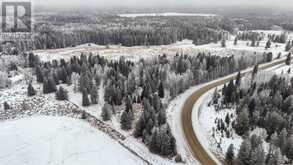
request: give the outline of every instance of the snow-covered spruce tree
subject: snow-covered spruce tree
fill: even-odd
[[[254,66],[252,74],[252,82],[254,80],[258,72],[258,64]]]
[[[110,103],[105,103],[102,109],[101,116],[102,117],[104,121],[106,121],[110,120],[113,112],[113,108],[112,105],[108,104]]]
[[[293,157],[293,148],[292,150],[293,146],[293,135],[289,135],[291,136],[287,139],[287,142],[285,152],[286,157],[291,160],[292,163]]]
[[[93,104],[97,104],[98,102],[98,89],[95,83],[94,83],[91,89],[90,93],[91,103]]]
[[[57,100],[68,100],[68,94],[67,90],[66,90],[62,87],[58,87],[60,88],[56,91],[55,96]]]
[[[235,85],[238,87],[240,87],[241,83],[241,72],[239,71],[236,77],[236,80]]]
[[[29,83],[27,90],[27,95],[29,96],[33,96],[37,93],[36,92],[31,83]]]
[[[33,54],[34,53],[30,52],[28,57],[29,67],[33,67],[32,68],[39,64],[40,60],[38,56]]]
[[[285,47],[285,51],[290,51],[292,47],[291,42],[292,41],[288,41]]]
[[[269,154],[267,154],[267,165],[281,165],[285,164],[285,162],[283,158],[283,156],[279,148],[276,148],[272,150],[270,149],[271,150]]]
[[[235,126],[235,130],[237,134],[242,136],[243,135],[248,131],[249,131],[249,115],[247,109],[248,108],[243,108],[240,112],[236,119]]]
[[[220,96],[218,92],[219,92],[217,86],[214,91],[212,100],[212,104],[218,104],[218,101]]]
[[[226,161],[228,164],[229,165],[233,165],[234,157],[235,159],[234,149],[234,145],[233,144],[229,144],[231,145],[229,146],[225,157]]]
[[[157,154],[164,155],[173,155],[173,157],[176,153],[176,149],[175,144],[176,146],[176,141],[172,134],[171,134],[169,126],[166,124],[164,124],[159,127],[155,127],[152,131],[151,140],[149,146],[150,151]]]
[[[89,106],[90,104],[89,98],[88,97],[88,93],[86,89],[83,89],[82,92],[82,106]]]
[[[162,80],[159,85],[158,93],[160,97],[160,98],[164,98],[165,95],[164,90],[164,86],[162,82]]]
[[[151,105],[148,99],[144,97],[143,104],[144,110],[135,126],[134,135],[136,137],[142,137],[142,141],[148,146],[151,152],[162,155],[173,155],[173,157],[176,153],[176,145],[175,139],[171,133],[170,129],[167,123],[166,122],[166,116],[165,112],[162,108],[158,108],[156,111],[152,104]],[[154,103],[156,99],[155,98],[152,102],[153,105]]]
[[[4,105],[4,110],[12,109],[11,108],[11,107],[6,101],[2,104]]]
[[[36,78],[38,83],[42,83],[44,79],[42,70],[40,66],[38,65],[36,68]]]
[[[222,48],[226,47],[226,40],[224,39],[222,39],[221,43],[221,47],[224,47]]]
[[[133,122],[132,117],[132,115],[130,111],[124,110],[122,114],[120,119],[121,129],[126,130],[130,130],[132,127],[132,120]]]
[[[130,116],[132,120],[134,119],[133,104],[133,102],[131,96],[127,96],[125,100],[125,110],[130,113]]]
[[[290,52],[287,56],[286,61],[285,60],[286,65],[290,65],[291,63],[291,54]]]
[[[58,76],[62,82],[62,83],[66,83],[67,81],[67,77],[69,77],[69,76],[64,66],[59,69],[58,70]]]
[[[49,77],[44,79],[43,84],[43,93],[46,94],[55,92],[57,89],[55,81],[53,76],[49,76]]]
[[[235,37],[234,41],[234,45],[237,45],[238,41],[238,37]]]
[[[269,39],[266,43],[265,49],[267,49],[271,48],[271,41]]]

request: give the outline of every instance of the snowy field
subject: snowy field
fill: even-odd
[[[237,45],[233,45],[235,36],[230,36],[226,43],[226,48],[221,47],[220,42],[216,43],[212,43],[198,46],[194,45],[191,40],[182,40],[170,45],[152,46],[147,47],[145,46],[139,46],[127,47],[119,45],[110,45],[109,47],[100,45],[92,44],[85,44],[74,47],[70,47],[61,49],[35,50],[34,53],[40,56],[41,60],[46,61],[63,58],[68,59],[73,56],[80,56],[81,53],[88,55],[90,52],[94,54],[98,54],[105,57],[109,59],[115,60],[122,56],[129,60],[136,61],[142,58],[149,58],[154,57],[165,54],[171,56],[175,55],[177,53],[192,55],[196,55],[200,52],[208,52],[212,55],[228,56],[233,55],[237,56],[240,55],[263,55],[264,52],[272,52],[275,58],[280,52],[282,55],[286,55],[285,48],[285,44],[276,43],[272,43],[269,49],[265,50],[265,46],[267,38],[260,42],[260,46],[256,47],[247,46],[248,41],[243,41],[239,40]],[[272,31],[258,31],[266,34],[281,34],[283,31]],[[289,35],[289,39],[293,39],[293,35],[291,32]]]
[[[167,16],[187,16],[192,17],[196,16],[205,17],[209,17],[218,16],[214,14],[195,13],[177,13],[169,12],[167,13],[145,13],[129,14],[120,14],[117,16],[124,17],[134,18],[137,17],[150,17]]]
[[[105,134],[90,127],[90,125],[80,120],[62,117],[51,117],[40,116],[36,117],[0,122],[0,139],[1,143],[0,154],[0,165],[47,165],[51,164],[56,165],[95,165],[99,162],[103,162],[102,165],[112,165],[116,164],[125,165],[135,165],[144,164],[141,160],[129,152],[115,141]]]

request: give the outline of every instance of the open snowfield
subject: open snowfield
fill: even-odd
[[[164,54],[171,56],[175,55],[177,53],[181,53],[191,55],[195,55],[201,52],[208,52],[212,55],[228,56],[233,55],[263,55],[264,52],[272,52],[275,58],[280,52],[282,55],[286,55],[285,48],[285,44],[276,43],[272,43],[271,48],[265,50],[265,46],[267,38],[263,41],[261,41],[259,47],[255,47],[247,46],[247,41],[238,41],[238,45],[233,45],[235,36],[231,36],[226,42],[226,47],[222,49],[220,42],[216,43],[212,43],[198,46],[194,45],[191,40],[187,40],[179,41],[173,44],[168,45],[154,46],[139,46],[127,47],[119,45],[110,45],[108,49],[106,46],[91,44],[85,44],[74,47],[70,47],[61,49],[35,50],[34,53],[40,56],[41,60],[46,61],[63,58],[68,59],[73,56],[80,56],[81,53],[87,54],[91,53],[100,55],[105,57],[109,59],[115,60],[122,56],[129,60],[136,61],[142,58],[149,58]],[[260,31],[266,34],[281,34],[282,31]],[[290,32],[289,39],[293,39],[293,36]]]
[[[110,49],[105,46],[93,44],[85,44],[74,47],[70,47],[62,49],[39,50],[35,50],[34,53],[40,56],[41,60],[45,61],[49,61],[53,59],[58,59],[62,58],[67,59],[74,56],[80,56],[81,53],[88,54],[91,52],[94,54],[98,54],[107,58],[115,60],[122,56],[129,60],[137,61],[141,58],[152,57],[159,55],[165,54],[170,55],[174,55],[178,52],[182,52],[188,54],[193,54],[197,52],[194,46],[190,40],[183,40],[183,41],[168,45],[154,46],[147,47],[145,46],[140,46],[126,47],[118,45],[110,45]]]
[[[126,150],[118,143],[105,134],[90,127],[90,125],[80,120],[63,117],[51,117],[40,116],[36,117],[16,120],[0,122],[0,139],[1,143],[0,154],[0,165],[48,165],[50,164],[55,165],[97,165],[97,161],[104,165],[112,165],[116,164],[125,165],[135,165],[144,164],[141,160]]]

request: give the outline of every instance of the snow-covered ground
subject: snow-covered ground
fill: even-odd
[[[207,17],[211,17],[216,16],[215,14],[211,14],[197,13],[179,13],[170,12],[166,13],[144,13],[128,14],[120,14],[117,16],[124,17],[134,18],[137,17],[148,17],[165,16],[196,16]]]
[[[17,120],[5,121],[0,122],[0,139],[1,143],[0,152],[0,164],[3,165],[52,165],[50,164],[57,165],[95,165],[100,163],[104,165],[112,165],[116,164],[125,165],[134,165],[145,164],[140,159],[132,154],[115,141],[105,134],[93,128],[87,123],[80,120],[63,117],[55,117],[37,116],[39,117],[25,118]]]
[[[242,142],[242,138],[236,134],[230,126],[228,130],[232,130],[231,132],[232,134],[232,138],[226,138],[226,136],[222,137],[221,136],[221,132],[212,130],[216,129],[217,124],[215,122],[216,119],[221,119],[224,121],[227,114],[231,115],[231,113],[234,117],[230,119],[232,120],[230,121],[234,120],[235,116],[235,110],[233,109],[227,109],[221,110],[217,112],[216,111],[214,106],[210,106],[208,105],[212,99],[213,95],[215,89],[211,89],[211,90],[205,93],[198,101],[194,107],[194,111],[198,111],[198,114],[197,127],[201,133],[202,134],[197,134],[197,135],[202,141],[205,148],[209,148],[213,153],[217,154],[217,156],[223,156],[223,153],[227,153],[226,152],[230,144],[233,144],[235,148],[235,155],[239,149]],[[212,136],[213,132],[214,132],[215,136],[214,137]],[[207,140],[202,140],[204,139],[209,139]]]
[[[130,149],[135,152],[149,162],[153,164],[160,165],[171,165],[176,164],[174,160],[162,158],[161,156],[151,153],[150,152],[143,142],[142,142],[138,139],[134,138],[132,135],[133,130],[127,131],[122,130],[120,127],[120,116],[122,112],[119,108],[120,107],[115,107],[116,114],[111,116],[111,120],[105,122],[106,124],[126,137],[127,138],[123,141],[120,142],[122,143]],[[100,86],[98,94],[99,94],[98,104],[96,105],[91,105],[87,107],[82,107],[82,94],[78,92],[79,93],[75,93],[73,90],[73,86],[62,85],[64,88],[68,90],[69,94],[69,101],[73,103],[90,114],[94,116],[98,119],[102,120],[101,114],[102,110],[102,107],[104,103],[104,88],[102,88],[102,85]],[[134,105],[134,113],[140,113],[141,111],[140,107],[136,105]]]
[[[69,59],[73,56],[78,56],[82,53],[87,54],[91,53],[98,54],[107,58],[115,60],[122,56],[129,60],[137,61],[141,58],[149,58],[164,54],[172,56],[177,53],[181,53],[191,55],[196,55],[200,52],[208,52],[212,55],[228,56],[233,55],[263,55],[264,52],[272,52],[275,58],[280,52],[282,55],[286,55],[285,48],[285,44],[276,43],[272,43],[269,49],[265,50],[265,46],[267,38],[260,42],[260,46],[256,47],[247,46],[248,41],[238,41],[238,45],[233,45],[235,36],[231,36],[226,42],[226,48],[221,47],[220,42],[216,43],[212,43],[198,46],[194,45],[191,40],[187,40],[179,41],[173,44],[168,45],[152,46],[147,47],[145,46],[139,46],[127,47],[119,45],[110,45],[107,49],[107,46],[97,45],[92,43],[90,44],[85,44],[74,47],[70,47],[61,49],[35,50],[34,53],[40,56],[41,60],[45,61],[49,61],[55,59],[61,59],[59,58]],[[267,34],[281,34],[283,31],[258,31]],[[289,39],[293,37],[292,33],[289,34]]]
[[[259,47],[253,47],[247,46],[247,41],[238,41],[238,45],[234,45],[233,36],[226,42],[227,48],[222,48],[219,43],[215,44],[213,43],[204,45],[196,46],[189,40],[184,40],[173,44],[167,45],[144,47],[146,46],[125,47],[117,45],[110,45],[110,49],[105,46],[90,44],[86,44],[70,48],[46,50],[37,50],[33,52],[38,54],[43,61],[49,61],[62,58],[67,59],[73,56],[78,56],[82,53],[88,54],[90,51],[94,54],[100,53],[100,55],[113,60],[117,59],[122,56],[126,56],[126,59],[135,60],[152,57],[163,54],[171,55],[175,55],[177,52],[187,54],[194,55],[200,52],[209,52],[213,55],[219,55],[223,56],[232,55],[262,55],[264,51],[269,52],[273,52],[274,56],[281,52],[284,56],[286,53],[284,44],[280,44],[272,43],[272,48],[266,50],[264,49],[266,41],[262,41]],[[167,109],[168,118],[167,118],[177,142],[178,153],[182,156],[186,164],[198,164],[198,162],[192,157],[182,131],[181,122],[181,110],[185,100],[196,90],[202,85],[199,85],[191,88],[179,96],[172,100]],[[120,129],[120,116],[118,115],[112,117],[111,121],[105,123],[109,126],[125,136],[127,138],[122,143],[140,156],[153,164],[176,164],[173,160],[166,159],[154,154],[151,154],[143,143],[132,137],[132,131],[127,132]],[[202,110],[200,114],[200,120],[198,120],[200,128],[200,138],[208,142],[206,139],[211,139],[209,136],[216,116],[225,117],[225,115],[229,110],[222,111],[220,114],[213,112],[213,109],[206,106],[211,92],[208,92],[200,105]],[[73,86],[63,85],[69,92],[69,101],[77,105],[82,109],[99,119],[101,119],[100,115],[103,102],[103,92],[102,85],[99,90],[99,98],[98,105],[94,105],[87,107],[81,107],[81,93],[73,93]],[[27,85],[19,84],[10,89],[4,91],[0,91],[0,104],[5,101],[12,102],[20,102],[25,100]],[[235,133],[234,140],[223,139],[222,146],[224,153],[231,142],[235,143],[236,149],[241,144],[241,140]],[[215,148],[215,141],[209,140],[210,143],[204,143],[203,145],[209,149],[210,145]],[[33,84],[38,91],[42,91],[40,84]],[[54,100],[54,94],[46,96],[50,100]],[[131,157],[139,158],[129,152],[127,153],[132,156],[126,158],[132,160]],[[281,68],[287,72],[288,68],[278,67],[278,71]],[[48,103],[48,105],[54,106],[55,102]],[[56,157],[56,161],[58,161],[62,158]],[[217,151],[212,148],[213,153]],[[25,120],[29,120],[27,119],[21,119],[20,121]],[[13,123],[18,121],[10,121]],[[5,121],[0,124],[6,123]],[[139,106],[137,110],[139,111]]]

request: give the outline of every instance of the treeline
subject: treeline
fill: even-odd
[[[58,48],[73,47],[77,45],[88,43],[93,43],[103,45],[116,44],[120,44],[124,46],[151,45],[164,45],[174,43],[183,39],[189,39],[194,41],[194,44],[199,45],[218,41],[222,39],[221,31],[232,32],[232,22],[227,19],[219,17],[215,18],[199,18],[201,17],[189,18],[183,17],[179,19],[171,17],[161,17],[139,18],[132,19],[128,18],[112,17],[102,17],[100,21],[92,21],[88,19],[83,20],[91,22],[82,24],[82,20],[79,24],[73,20],[80,20],[80,17],[75,19],[70,17],[67,23],[60,23],[59,19],[48,19],[48,23],[38,22],[35,23],[34,34],[32,40],[28,41],[20,41],[14,43],[18,51],[40,49],[53,49]]]
[[[253,41],[251,40],[258,41],[263,40],[265,35],[262,33],[250,31],[242,31],[244,32],[239,32],[236,37],[237,37],[238,40],[242,40],[246,41],[248,40]]]
[[[194,40],[195,45],[206,44],[211,42],[215,42],[221,39],[221,36],[217,30],[201,27],[187,27],[183,28],[177,27],[159,27],[141,28],[132,27],[128,28],[124,28],[106,29],[94,28],[75,30],[71,32],[65,32],[57,30],[51,29],[47,31],[42,31],[36,32],[34,36],[33,41],[17,42],[17,48],[21,50],[42,49],[53,49],[58,48],[73,47],[77,45],[88,43],[93,43],[101,45],[118,44],[125,46],[134,46],[143,45],[147,46],[152,45],[165,45],[169,44],[174,43],[183,39],[189,39]]]
[[[286,43],[288,36],[286,32],[281,32],[283,33],[279,35],[275,34],[269,34],[268,36],[269,40],[273,41],[271,42],[282,43]]]

